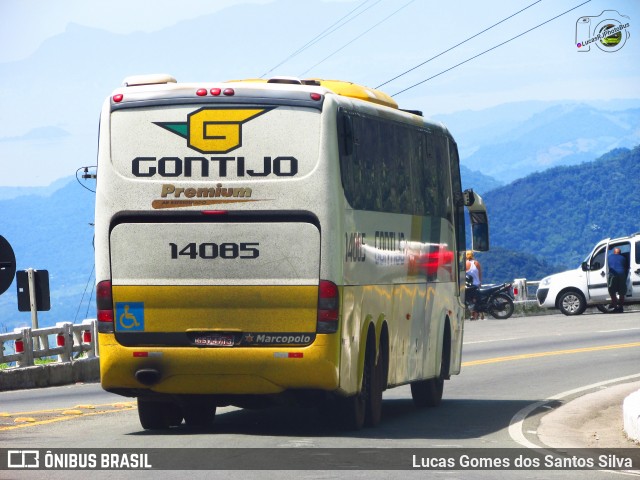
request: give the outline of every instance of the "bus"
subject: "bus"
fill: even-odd
[[[465,205],[469,212],[474,250],[489,249],[488,217],[482,198],[471,190],[462,191],[456,142],[443,125],[425,120],[420,112],[403,110],[385,93],[349,82],[288,77],[184,84],[165,74],[128,77],[104,103],[100,119],[95,218],[96,291],[102,388],[110,392],[136,398],[140,423],[144,429],[165,429],[183,424],[200,428],[212,425],[217,407],[259,408],[271,405],[317,406],[320,413],[353,430],[380,423],[384,390],[408,384],[417,407],[436,406],[442,399],[444,381],[460,372],[464,314]]]

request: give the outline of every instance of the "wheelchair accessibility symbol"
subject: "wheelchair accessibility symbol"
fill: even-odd
[[[144,331],[144,302],[116,302],[116,331]]]

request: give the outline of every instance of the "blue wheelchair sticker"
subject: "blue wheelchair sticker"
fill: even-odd
[[[144,331],[144,302],[116,302],[116,312],[115,327],[116,331]]]

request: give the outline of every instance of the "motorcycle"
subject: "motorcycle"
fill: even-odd
[[[504,283],[500,285],[494,285],[477,287],[473,286],[471,277],[467,276],[466,281],[467,288],[465,298],[465,302],[469,309],[479,313],[487,313],[497,319],[506,319],[510,318],[514,311],[514,304],[511,291],[512,283]]]

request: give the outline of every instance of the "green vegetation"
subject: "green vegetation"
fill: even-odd
[[[551,273],[562,271],[564,267],[552,265],[541,259],[532,255],[520,252],[511,251],[497,246],[492,246],[489,252],[479,252],[475,254],[476,258],[481,264],[483,272],[483,283],[499,283],[510,282],[517,278],[525,278],[529,280],[540,280]]]
[[[58,362],[58,361],[57,357],[43,357],[45,358],[34,359],[34,365],[40,365],[54,363]],[[11,368],[16,366],[15,362],[10,363],[12,364],[4,363],[0,363],[0,370]]]
[[[53,363],[55,363],[58,361],[57,357],[42,357],[44,358],[40,358],[34,359],[34,364],[37,365]]]

